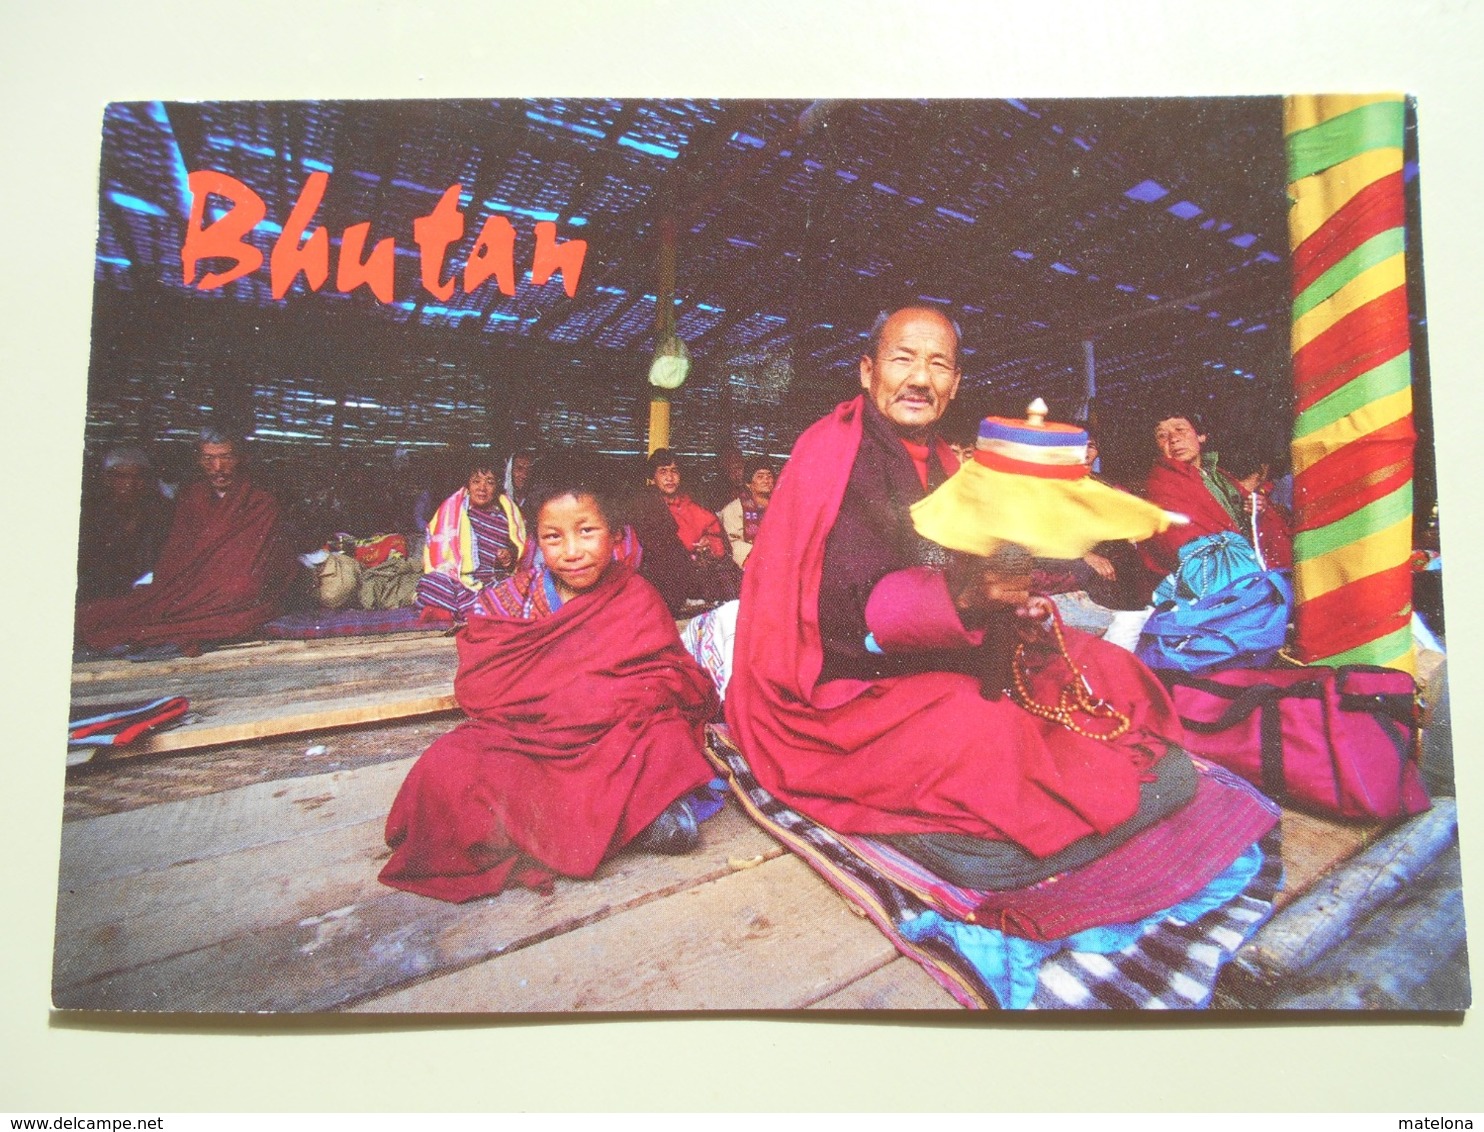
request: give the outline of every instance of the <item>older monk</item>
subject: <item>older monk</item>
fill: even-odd
[[[102,489],[85,493],[82,503],[78,574],[78,599],[82,601],[121,596],[152,570],[170,527],[172,504],[160,491],[149,459],[143,451],[129,446],[109,450],[102,459]]]
[[[213,430],[202,432],[196,451],[201,478],[180,492],[169,534],[154,567],[152,584],[139,586],[125,596],[88,603],[78,608],[77,635],[90,649],[171,646],[189,654],[210,643],[247,634],[278,614],[295,567],[291,549],[279,524],[279,507],[271,496],[250,483],[239,442]]]
[[[956,883],[997,889],[1025,885],[1095,858],[1191,799],[1196,785],[1192,764],[1177,743],[1183,733],[1162,685],[1128,653],[1068,630],[1067,648],[1094,691],[1130,721],[1116,738],[1089,720],[1058,722],[1030,711],[1009,694],[981,694],[979,648],[988,632],[1048,637],[1038,622],[1051,613],[1048,601],[1029,593],[1029,564],[1007,570],[956,556],[916,535],[907,509],[957,469],[958,461],[936,430],[961,381],[956,326],[937,310],[909,307],[879,320],[858,367],[863,395],[840,406],[801,435],[770,505],[769,536],[756,546],[745,573],[727,718],[760,783],[786,803],[834,830],[891,836],[901,848]],[[1032,674],[1026,691],[1039,703],[1054,702],[1068,672],[1050,665]]]

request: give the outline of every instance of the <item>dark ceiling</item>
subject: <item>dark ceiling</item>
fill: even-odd
[[[709,453],[733,436],[747,448],[785,452],[804,425],[854,390],[861,344],[877,310],[911,301],[940,306],[963,327],[964,402],[972,413],[1016,411],[1038,394],[1063,418],[1081,414],[1089,352],[1096,373],[1098,418],[1115,432],[1178,398],[1194,396],[1230,427],[1288,427],[1288,267],[1281,99],[1228,99],[801,102],[674,100],[112,104],[104,121],[89,442],[179,437],[214,416],[286,446],[507,442],[517,431],[617,452],[641,449],[647,418],[645,375],[655,338],[661,224],[676,223],[675,323],[694,360],[690,379],[674,401],[676,447]],[[268,218],[251,237],[267,257],[309,173],[329,173],[329,188],[310,228],[326,227],[336,251],[345,227],[369,221],[368,245],[388,235],[398,242],[394,302],[328,285],[311,294],[301,276],[281,300],[271,298],[268,267],[213,292],[185,284],[179,255],[190,204],[186,173],[204,168],[231,174],[263,198]],[[507,298],[493,282],[441,301],[421,286],[414,225],[452,184],[463,184],[464,238],[449,249],[447,275],[463,266],[487,217],[506,216],[516,229],[517,294]],[[529,281],[534,225],[544,219],[589,248],[574,298],[557,278],[539,288]]]

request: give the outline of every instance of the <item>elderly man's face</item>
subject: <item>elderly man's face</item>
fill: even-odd
[[[1195,464],[1199,462],[1203,445],[1208,437],[1199,433],[1190,421],[1183,417],[1172,417],[1159,422],[1155,430],[1155,443],[1162,456],[1171,461]]]
[[[224,443],[207,443],[200,446],[198,456],[198,463],[206,479],[216,492],[224,492],[230,488],[235,481],[240,458],[231,442]]]
[[[130,505],[144,497],[149,485],[148,469],[135,465],[119,465],[104,471],[104,485],[109,496],[119,505]]]
[[[862,358],[860,365],[861,385],[880,412],[908,439],[923,440],[933,424],[940,419],[957,391],[961,375],[957,359],[957,336],[949,320],[935,311],[910,308],[895,312],[884,325],[875,358]]]

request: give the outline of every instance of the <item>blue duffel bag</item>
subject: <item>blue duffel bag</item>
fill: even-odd
[[[1151,668],[1199,672],[1217,668],[1270,666],[1285,643],[1294,594],[1289,570],[1262,570],[1250,542],[1238,533],[1224,532],[1195,539],[1180,549],[1180,566],[1154,590],[1155,609],[1144,625],[1136,656]]]

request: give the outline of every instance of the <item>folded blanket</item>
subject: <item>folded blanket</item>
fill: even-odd
[[[69,732],[68,743],[70,747],[120,746],[130,743],[145,733],[164,726],[184,716],[189,709],[188,699],[181,697],[164,697],[154,700],[107,704],[73,705],[69,712]]]
[[[1229,814],[1247,814],[1232,824],[1237,831],[1244,820],[1270,829],[1260,846],[1229,854],[1236,860],[1186,901],[1174,900],[1143,919],[1086,929],[1068,940],[1044,941],[1011,936],[975,922],[988,897],[1010,897],[1031,921],[1052,923],[1043,892],[1067,881],[1073,872],[1013,893],[979,893],[955,887],[875,839],[840,836],[781,803],[757,783],[746,760],[722,727],[708,728],[708,756],[727,777],[738,800],[749,815],[807,863],[962,1004],[972,1008],[1200,1008],[1209,1004],[1222,965],[1271,915],[1282,872],[1274,808],[1246,784],[1202,764],[1203,779],[1258,802],[1254,810],[1246,801],[1229,807]]]
[[[1032,940],[976,925],[947,919],[931,910],[898,925],[904,936],[917,942],[931,937],[945,941],[969,959],[1002,1005],[1021,1010],[1035,1005],[1044,962],[1062,951],[1076,956],[1078,962],[1096,972],[1110,972],[1115,969],[1105,957],[1113,953],[1132,954],[1150,934],[1167,922],[1181,927],[1201,920],[1239,896],[1260,872],[1264,857],[1258,846],[1253,844],[1196,895],[1134,922],[1095,926],[1054,941]],[[1192,978],[1184,971],[1172,971],[1168,976],[1143,984],[1144,994],[1120,1005],[1168,1007],[1172,1005],[1199,1007],[1206,1005],[1213,989],[1210,982]],[[1076,993],[1092,996],[1085,983],[1077,984]],[[1189,1001],[1171,1001],[1175,995],[1184,995]],[[1151,997],[1150,992],[1157,989],[1162,997]],[[1208,964],[1214,974],[1217,964]]]
[[[952,885],[884,842],[864,836],[838,835],[843,843],[950,916],[1030,939],[1052,942],[1103,924],[1133,922],[1194,896],[1250,845],[1265,836],[1278,822],[1278,807],[1237,776],[1213,764],[1194,759],[1199,777],[1195,797],[1185,806],[1089,864],[1020,889],[978,891]]]

